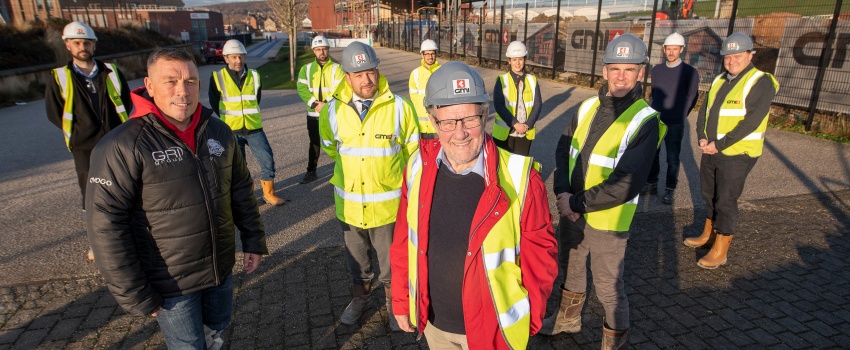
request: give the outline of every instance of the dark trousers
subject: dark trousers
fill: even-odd
[[[666,149],[666,159],[667,163],[666,180],[666,188],[674,189],[677,187],[680,164],[680,154],[683,136],[684,125],[669,125],[666,134],[663,140],[663,144]],[[660,168],[659,157],[661,148],[659,147],[655,155],[650,171],[647,183],[657,183],[659,179]]]
[[[86,187],[88,183],[89,179],[88,175],[90,164],[91,150],[82,150],[78,151],[72,151],[78,182],[82,195],[81,208],[85,210]]]
[[[518,137],[508,136],[506,140],[498,140],[494,138],[494,141],[497,146],[512,153],[525,156],[529,156],[532,140],[529,140],[525,137]]]
[[[319,126],[319,122],[317,118],[313,118],[307,117],[307,127],[309,138],[308,156],[308,160],[307,171],[312,172],[316,171],[317,167],[318,158],[321,150],[320,143]]]
[[[706,212],[707,218],[713,220],[715,229],[720,233],[729,234],[735,233],[739,215],[737,202],[742,193],[746,178],[754,166],[758,158],[752,158],[747,155],[728,156],[719,153],[712,155],[703,154],[700,166],[700,181],[703,198],[706,204]]]

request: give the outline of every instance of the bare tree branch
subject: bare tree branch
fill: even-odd
[[[297,33],[301,26],[302,21],[307,15],[307,10],[308,0],[265,0],[271,11],[272,17],[289,36],[290,62],[290,77],[293,82],[296,78],[296,64],[297,60],[296,56],[297,48]]]

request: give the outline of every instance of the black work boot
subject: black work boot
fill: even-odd
[[[299,182],[299,184],[306,184],[314,181],[317,180],[317,176],[316,171],[308,171],[303,178]]]
[[[666,191],[665,195],[661,198],[662,203],[670,205],[674,202],[674,193],[675,189],[673,188],[667,188]]]

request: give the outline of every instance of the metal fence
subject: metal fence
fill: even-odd
[[[808,128],[816,110],[839,116],[850,113],[850,7],[841,0],[767,0],[720,0],[696,1],[691,9],[683,10],[669,4],[678,2],[658,0],[628,2],[608,0],[585,1],[579,7],[566,0],[554,0],[548,8],[529,8],[529,4],[510,8],[465,8],[439,14],[395,15],[393,19],[380,22],[375,29],[376,38],[382,45],[410,51],[418,51],[419,45],[425,39],[436,40],[441,51],[456,59],[469,58],[493,62],[499,69],[506,60],[504,50],[509,42],[519,40],[525,43],[529,51],[527,62],[539,75],[542,71],[554,77],[564,72],[588,78],[582,81],[592,86],[601,75],[601,55],[609,41],[620,34],[631,33],[643,39],[649,48],[650,65],[664,63],[662,42],[673,31],[685,36],[686,44],[682,59],[699,70],[701,78],[700,90],[706,91],[714,77],[723,71],[723,61],[719,53],[722,40],[735,31],[752,36],[755,48],[754,64],[758,69],[775,74],[781,87],[773,103],[806,111]]]

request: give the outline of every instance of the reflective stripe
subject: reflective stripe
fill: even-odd
[[[250,108],[248,109],[244,109],[239,111],[225,110],[220,110],[221,114],[221,115],[238,116],[243,116],[247,114],[252,114],[259,113],[259,109]]]
[[[410,243],[411,244],[418,249],[418,236],[414,230],[410,228],[408,228],[408,239]]]
[[[297,80],[299,84],[300,83],[307,85],[305,84],[308,84],[308,81],[305,79],[299,79]]]
[[[741,140],[745,140],[752,141],[756,140],[760,140],[764,138],[764,133],[756,132],[755,132],[748,135]],[[723,138],[727,135],[725,134],[718,134],[718,140]]]
[[[124,106],[122,105],[118,106],[116,106],[116,110],[119,114],[122,113],[126,113],[126,110]]]
[[[719,117],[744,117],[746,114],[746,109],[722,109],[722,107],[718,113]]]
[[[226,102],[241,102],[245,100],[257,100],[257,99],[256,95],[241,95],[232,97],[228,97],[223,95],[221,99],[221,101]]]
[[[577,123],[579,124],[582,122],[585,117],[589,115],[589,110],[594,107],[595,104],[598,103],[598,97],[592,97],[582,104],[578,112],[577,117],[578,118]]]
[[[377,157],[392,156],[396,154],[400,151],[401,145],[396,144],[391,147],[350,147],[344,146],[339,148],[337,152],[341,155],[352,156],[372,156]]]
[[[484,264],[487,271],[491,271],[496,269],[502,264],[506,262],[515,263],[517,254],[518,246],[516,247],[506,248],[498,252],[483,254]]]
[[[328,146],[332,145],[333,141],[341,142],[341,140],[338,136],[338,122],[336,114],[336,110],[335,106],[337,101],[338,100],[334,99],[329,102],[328,111],[328,122],[331,129],[334,140],[323,140],[326,144]]]
[[[507,169],[511,178],[513,184],[517,185],[522,183],[523,175],[524,175],[523,170],[525,166],[525,161],[523,156],[512,155],[508,160],[508,164]],[[518,192],[520,189],[517,189]]]
[[[412,187],[415,181],[415,177],[417,176],[421,169],[422,165],[421,153],[417,151],[415,155],[411,161],[410,168],[407,179],[407,186],[408,194],[412,189]]]
[[[307,116],[315,117],[319,117],[321,113],[313,111],[308,111],[307,114]]]
[[[591,154],[590,159],[589,157],[588,163],[606,168],[613,169],[617,163],[616,159],[596,154]]]
[[[569,151],[570,155],[570,159],[571,158],[575,159],[577,156],[579,152],[579,150],[572,146],[571,146]]]
[[[620,144],[614,163],[615,168],[633,138],[631,137],[636,134],[647,119],[652,117],[656,111],[648,106],[640,110],[632,119],[625,132]]]
[[[528,316],[530,312],[530,306],[529,299],[526,297],[513,304],[505,313],[499,314],[499,321],[503,329],[511,326],[526,316]]]
[[[317,98],[313,97],[307,102],[308,108],[310,105],[311,107],[313,103],[317,101]]]
[[[332,146],[333,142],[334,141],[328,140],[322,140],[322,142],[325,146],[329,147]]]
[[[401,189],[396,190],[387,192],[372,194],[367,194],[353,193],[347,192],[340,188],[334,185],[334,193],[338,196],[344,200],[353,202],[362,203],[379,202],[397,199],[401,197]]]

